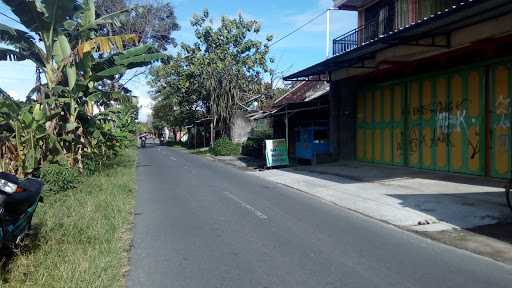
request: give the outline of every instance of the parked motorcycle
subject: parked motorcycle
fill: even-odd
[[[6,173],[0,172],[0,248],[12,248],[21,243],[26,233],[30,231],[31,227],[32,218],[39,202],[42,202],[42,192],[43,184],[40,180],[32,178],[28,178],[24,180],[20,180],[14,175]]]
[[[512,184],[512,180],[510,180],[508,184],[505,187],[505,195],[508,207],[509,207],[512,212],[512,194],[511,190]]]

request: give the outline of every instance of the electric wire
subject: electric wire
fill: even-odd
[[[275,45],[285,39],[294,34],[303,28],[319,18],[325,14],[329,9],[326,9],[305,23],[287,34],[271,44],[270,46],[269,44],[269,48]]]

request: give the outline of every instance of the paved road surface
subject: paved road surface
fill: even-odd
[[[190,288],[231,287],[235,288],[254,287],[268,288],[295,287],[321,288],[326,287],[391,287],[482,287],[487,288],[512,287],[512,269],[492,261],[429,241],[316,199],[286,187],[266,181],[234,168],[174,149],[149,145],[146,149],[140,150],[138,166],[138,189],[133,248],[131,254],[128,287],[185,287]]]

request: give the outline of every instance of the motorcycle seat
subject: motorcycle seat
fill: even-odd
[[[42,191],[43,185],[42,181],[38,179],[32,178],[28,178],[24,180],[19,182],[19,186],[23,188],[24,190],[28,190],[34,192],[40,193]]]
[[[23,214],[26,210],[37,202],[41,194],[43,185],[41,181],[37,179],[29,178],[18,182],[21,187],[25,190],[24,191],[11,194],[6,197],[4,201],[4,206],[7,213],[13,215],[18,215]]]

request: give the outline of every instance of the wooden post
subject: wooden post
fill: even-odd
[[[210,135],[211,140],[210,147],[213,147],[213,145],[215,141],[215,133],[214,129],[215,119],[215,115],[212,119],[210,126],[211,135]]]
[[[206,128],[207,130],[206,122],[204,122],[203,127],[204,131],[203,136],[203,147],[206,147]]]
[[[289,135],[288,137],[289,132],[288,115],[288,110],[286,105],[285,121],[285,128],[286,132],[284,133],[286,133],[285,138],[288,146],[288,141]]]

